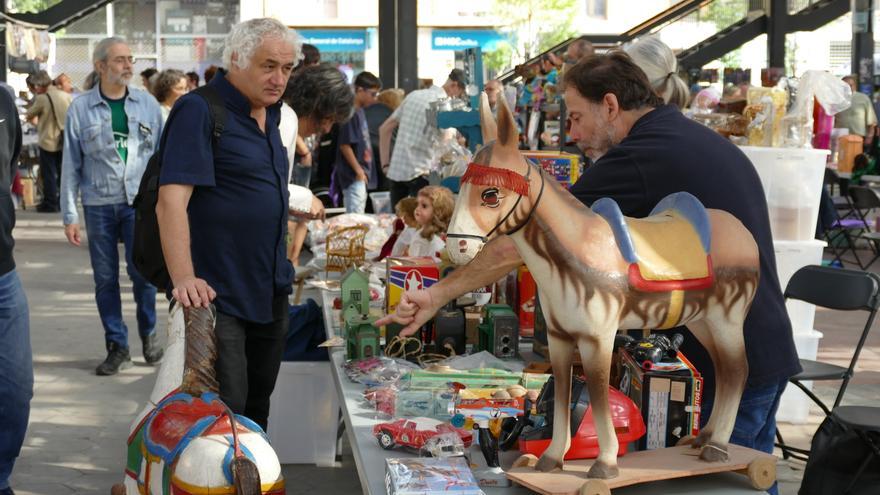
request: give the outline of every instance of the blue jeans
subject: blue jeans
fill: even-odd
[[[14,464],[24,440],[29,418],[30,402],[33,395],[33,370],[29,328],[28,306],[26,297],[17,272],[13,270],[0,276],[0,398],[0,477],[0,490],[7,488]]]
[[[364,213],[366,207],[367,197],[367,190],[366,183],[361,181],[356,180],[346,188],[343,190],[344,204],[346,209],[346,213]]]
[[[776,424],[775,418],[781,397],[789,380],[782,381],[759,387],[746,387],[740,402],[733,431],[730,439],[730,443],[773,454],[774,449]],[[709,402],[704,402],[701,408],[701,427],[705,425],[711,414],[713,404]],[[778,491],[777,484],[766,490],[772,495],[777,495]]]
[[[94,206],[84,205],[84,209],[90,258],[94,274],[96,303],[105,333],[105,344],[115,343],[123,348],[128,349],[128,330],[122,315],[120,286],[119,281],[119,260],[118,241],[122,239],[125,249],[126,269],[133,286],[139,335],[143,338],[152,334],[155,330],[156,316],[155,307],[157,290],[144,279],[135,269],[132,260],[132,252],[135,216],[134,209],[126,204]]]
[[[294,184],[307,188],[310,187],[310,182],[312,170],[312,166],[304,166],[298,163],[295,163],[294,166],[292,179]]]

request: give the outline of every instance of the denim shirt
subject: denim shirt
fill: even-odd
[[[151,94],[129,86],[124,104],[129,127],[127,164],[123,162],[116,148],[111,122],[111,110],[97,86],[75,98],[69,108],[66,119],[61,180],[61,207],[64,225],[80,223],[76,206],[77,193],[81,192],[83,205],[95,206],[125,203],[131,205],[137,192],[148,161],[158,147],[162,129],[162,118],[159,104]]]

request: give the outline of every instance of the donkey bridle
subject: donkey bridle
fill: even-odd
[[[447,238],[470,238],[479,240],[484,244],[488,242],[490,237],[504,224],[517,208],[524,195],[519,194],[513,206],[506,214],[485,236],[481,236],[473,234],[469,234],[447,233]],[[524,221],[512,229],[508,232],[504,233],[499,232],[500,234],[511,235],[519,231],[528,224],[542,197],[545,183],[543,175],[539,171],[538,173],[541,178],[541,184],[539,192],[533,205]],[[527,172],[524,176],[525,180],[528,181],[533,165],[529,162]]]

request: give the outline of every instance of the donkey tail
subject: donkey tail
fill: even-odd
[[[246,457],[242,456],[240,457],[236,456],[232,461],[232,470],[236,495],[259,495],[262,493],[261,482],[259,472],[255,463]]]

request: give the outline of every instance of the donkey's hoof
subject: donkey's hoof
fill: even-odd
[[[684,437],[680,443],[685,441],[689,437],[693,438],[687,443],[693,448],[697,449],[709,444],[710,440],[711,432],[705,429],[695,437],[688,436]]]
[[[561,470],[563,467],[563,463],[561,459],[557,459],[549,456],[545,454],[540,457],[535,465],[535,470],[542,472],[549,472],[553,471],[557,469]]]
[[[587,473],[587,477],[593,479],[611,479],[617,477],[619,473],[618,465],[610,465],[602,461],[596,460]]]
[[[536,466],[538,459],[535,455],[531,454],[524,454],[515,460],[512,465],[513,468],[522,467],[526,467],[531,468]]]
[[[701,448],[699,459],[709,462],[726,462],[729,458],[726,446],[712,442],[709,442]]]
[[[122,484],[114,484],[111,488],[111,495],[126,495],[126,489],[124,485]]]

